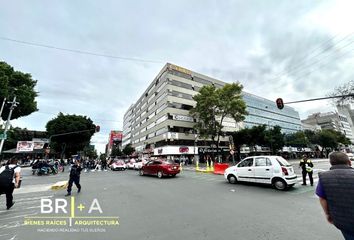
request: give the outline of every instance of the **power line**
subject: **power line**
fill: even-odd
[[[279,75],[271,80],[275,80],[278,79],[281,77],[290,73],[293,73],[301,71],[312,66],[317,63],[322,61],[330,56],[331,56],[332,52],[331,52],[323,58],[319,59],[316,60],[318,61],[315,61],[306,65],[307,64],[299,64],[297,65],[289,71]],[[314,58],[323,54],[329,49],[332,47],[330,46],[329,46],[317,54],[311,57],[309,60],[314,60]],[[346,48],[352,44],[354,43],[354,41],[350,41],[349,43],[336,49],[334,48],[336,51]],[[350,36],[354,34],[354,32],[351,33],[342,38],[334,44],[336,45],[341,42],[348,38]],[[305,58],[304,60],[306,60]],[[303,60],[302,62],[304,62]]]
[[[154,60],[144,59],[140,58],[124,57],[97,53],[86,51],[71,49],[44,44],[14,39],[0,36],[0,40],[13,42],[16,43],[33,46],[58,50],[62,51],[71,52],[75,53],[88,55],[95,56],[111,58],[128,61],[142,62],[147,63],[149,63],[160,64],[165,62]]]
[[[314,72],[318,70],[318,68],[317,68],[298,77],[294,80],[295,82],[301,78],[309,75]],[[342,54],[334,58],[333,60],[335,60],[343,57],[349,53],[353,51],[354,51],[354,49],[349,50],[351,51],[345,52]],[[334,63],[332,62],[328,62],[318,67],[320,68],[320,69],[329,64],[330,63]],[[320,62],[322,61],[317,61]]]
[[[312,101],[323,100],[337,98],[341,98],[354,97],[354,94],[349,94],[347,95],[332,96],[326,97],[317,98],[309,99],[301,100],[289,102],[285,102],[284,104],[288,104],[299,103]]]
[[[296,68],[310,58],[308,57],[310,56],[318,50],[321,50],[322,46],[325,45],[335,39],[338,35],[338,34],[334,36],[320,44],[304,56],[301,58],[300,58],[298,63],[295,67],[291,68],[290,71]],[[277,78],[283,76],[283,75],[288,73],[288,72],[284,70],[276,75],[275,78]]]

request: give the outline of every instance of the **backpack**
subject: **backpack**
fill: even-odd
[[[16,166],[12,168],[11,168],[7,165],[6,165],[4,170],[0,175],[0,187],[3,188],[8,188],[12,186],[13,184],[14,173],[14,169],[18,167]]]

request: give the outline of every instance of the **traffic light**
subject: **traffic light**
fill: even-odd
[[[100,131],[100,126],[98,124],[95,129],[95,131],[96,133]]]
[[[284,107],[283,99],[282,98],[278,98],[277,100],[276,98],[276,104],[278,108],[279,109],[283,109]]]

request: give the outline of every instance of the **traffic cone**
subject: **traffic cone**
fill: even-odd
[[[199,167],[199,161],[197,161],[196,164],[196,170],[199,171],[200,170]]]
[[[213,172],[214,170],[213,162],[212,160],[210,166],[211,164],[210,168],[210,171]]]

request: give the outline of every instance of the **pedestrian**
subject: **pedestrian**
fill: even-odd
[[[101,162],[102,166],[102,170],[107,171],[107,161],[104,157],[104,160],[103,158]]]
[[[101,161],[100,160],[96,160],[96,165],[94,170],[92,171],[97,171],[95,170],[101,171]]]
[[[299,167],[303,168],[302,169],[302,173],[303,183],[302,185],[307,185],[306,182],[306,178],[307,174],[308,174],[310,181],[311,186],[313,186],[313,168],[314,166],[312,162],[305,153],[303,156],[303,158],[300,162]]]
[[[79,160],[74,160],[74,164],[71,167],[69,180],[68,184],[67,193],[65,196],[71,196],[72,186],[74,182],[75,184],[78,189],[78,193],[80,193],[81,189],[80,180],[80,176],[82,169],[81,165]]]
[[[7,165],[1,167],[0,170],[0,195],[5,193],[6,197],[6,202],[7,210],[8,210],[13,206],[15,202],[13,200],[13,194],[14,188],[19,188],[20,186],[20,177],[21,167],[17,165],[17,159],[11,159]]]
[[[354,170],[351,166],[351,162],[346,154],[341,152],[332,152],[329,156],[331,167],[329,171],[319,173],[319,181],[316,190],[316,195],[319,197],[320,203],[326,216],[328,222],[335,225],[342,233],[346,240],[354,240],[354,188]]]
[[[88,172],[90,167],[90,163],[88,157],[85,161],[84,159],[84,172]]]

